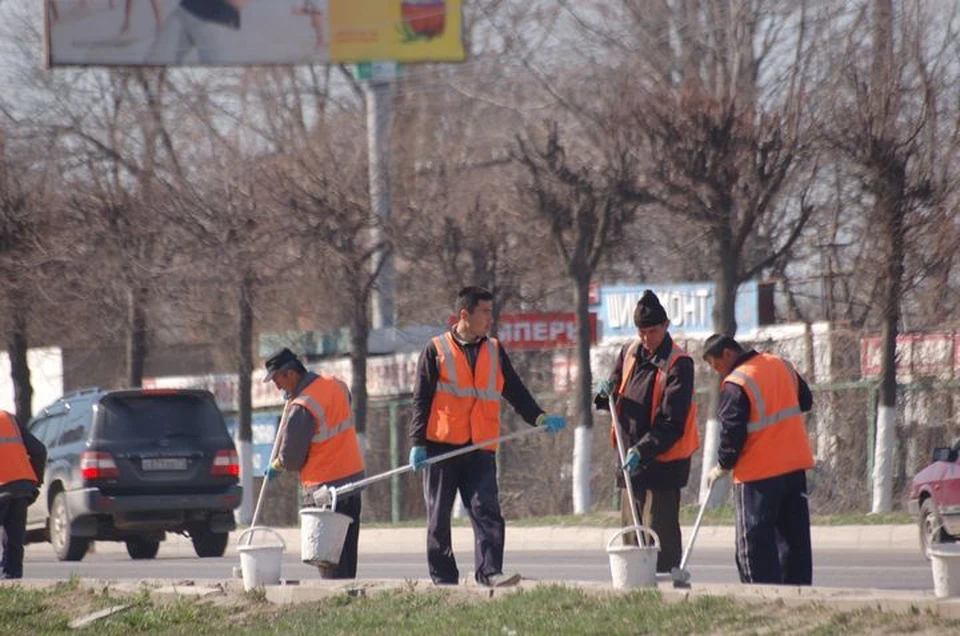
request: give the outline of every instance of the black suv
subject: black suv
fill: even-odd
[[[238,455],[211,392],[198,390],[130,390],[108,391],[90,389],[65,395],[29,421],[29,430],[47,446],[48,455],[45,480],[38,498],[28,509],[28,540],[50,540],[59,561],[80,561],[93,540],[124,541],[131,559],[150,559],[155,557],[166,532],[179,532],[190,536],[198,557],[218,557],[224,554],[229,532],[236,527],[232,511],[241,504]]]

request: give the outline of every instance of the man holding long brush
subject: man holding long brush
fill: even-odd
[[[545,415],[516,373],[499,341],[487,335],[493,324],[493,294],[479,287],[466,287],[459,292],[456,305],[458,322],[445,333],[432,339],[420,356],[414,392],[414,413],[411,430],[410,464],[418,469],[431,457],[471,444],[494,440],[500,436],[500,401],[503,396],[528,424],[545,427],[548,432],[556,433],[563,429],[566,419],[560,415]],[[497,445],[494,441],[489,447],[427,466],[423,480],[428,519],[427,554],[430,576],[436,585],[456,585],[459,581],[459,572],[452,549],[451,530],[451,512],[458,491],[464,502],[473,525],[475,540],[475,581],[490,588],[514,585],[522,579],[518,573],[503,573],[505,526],[498,499],[496,456]]]
[[[277,456],[265,472],[265,479],[271,480],[282,470],[298,470],[306,506],[313,506],[313,492],[324,486],[335,487],[364,478],[364,462],[353,422],[349,392],[346,386],[336,378],[307,371],[295,354],[285,347],[267,359],[265,383],[272,381],[277,388],[283,391],[288,403],[286,417],[277,433],[279,437]],[[356,492],[337,500],[335,511],[350,517],[353,521],[349,527],[339,563],[335,568],[320,568],[321,577],[332,579],[356,578],[361,506],[360,492]]]

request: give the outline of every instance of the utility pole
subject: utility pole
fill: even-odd
[[[379,329],[393,327],[395,323],[395,265],[392,250],[382,247],[387,239],[384,229],[391,218],[391,205],[389,175],[389,136],[393,97],[393,85],[397,67],[394,62],[369,64],[369,79],[365,84],[366,101],[369,175],[369,184],[372,212],[375,217],[372,234],[373,244],[381,246],[372,264],[375,272],[379,267],[379,272],[372,296],[372,328]]]

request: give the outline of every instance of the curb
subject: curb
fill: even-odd
[[[927,612],[949,619],[960,619],[960,598],[938,599],[930,592],[901,591],[842,588],[723,584],[696,584],[692,589],[674,589],[671,583],[662,582],[657,586],[664,603],[680,603],[703,597],[729,597],[743,603],[771,603],[794,608],[808,607],[812,604],[840,612],[867,610],[904,614]],[[438,589],[427,580],[397,580],[366,579],[348,582],[316,580],[289,581],[284,584],[264,587],[265,600],[280,605],[306,603],[343,595],[360,597],[387,591],[406,590],[430,591]],[[119,591],[134,593],[149,589],[152,596],[174,598],[202,598],[243,592],[240,580],[192,580],[173,583],[165,580],[147,579],[135,582],[117,582],[101,579],[81,579],[80,584],[88,588],[100,590],[107,586]],[[627,594],[631,591],[613,590],[610,585],[596,582],[527,580],[512,588],[491,589],[471,584],[456,586],[456,592],[491,599],[544,585],[557,585],[570,588],[578,588],[592,594]],[[6,584],[37,589],[47,588],[59,583],[51,581],[17,581]]]
[[[919,552],[917,528],[913,525],[878,525],[874,526],[812,526],[811,537],[814,551],[819,549],[872,550],[879,548],[902,552]],[[508,522],[506,533],[506,552],[589,550],[604,550],[617,528],[574,526],[511,527]],[[360,555],[425,553],[426,545],[426,528],[361,528],[359,550]],[[733,550],[735,543],[735,528],[731,526],[702,526],[696,541],[696,547]],[[195,557],[191,540],[181,535],[169,534],[161,547],[161,553],[168,556]],[[456,526],[452,530],[453,545],[456,552],[472,553],[474,540],[472,527]],[[274,528],[282,537],[291,551],[298,551],[300,543],[300,528]],[[126,549],[124,543],[104,541],[95,543],[95,553],[125,553]],[[226,554],[234,554],[241,529],[231,533]],[[28,553],[49,550],[50,544],[32,544],[27,547]],[[685,542],[691,533],[692,527],[685,525],[682,529]]]

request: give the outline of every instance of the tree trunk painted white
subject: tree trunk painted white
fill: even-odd
[[[238,525],[249,525],[252,520],[253,508],[255,494],[253,492],[253,476],[252,445],[250,441],[236,440],[236,446],[239,458],[240,468],[240,482],[242,489],[241,505],[235,511],[235,520]]]
[[[876,431],[875,456],[873,476],[873,488],[872,513],[883,513],[892,511],[893,489],[893,449],[895,438],[896,416],[896,407],[880,406],[878,410]]]
[[[576,426],[573,455],[573,471],[572,475],[573,501],[574,514],[587,514],[591,508],[590,494],[591,436],[591,429],[584,426]]]

